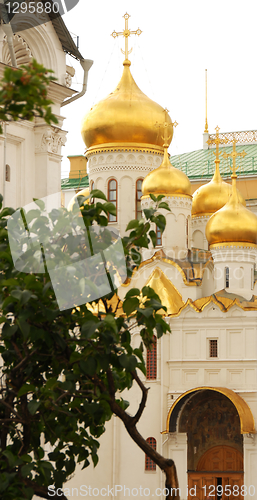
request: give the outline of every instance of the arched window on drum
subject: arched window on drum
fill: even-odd
[[[116,209],[116,216],[109,214],[109,221],[112,222],[117,222],[117,181],[114,179],[110,179],[108,183],[108,201],[112,202],[115,205]]]
[[[136,219],[138,220],[142,218],[141,198],[142,196],[142,185],[143,179],[138,179],[136,182]]]

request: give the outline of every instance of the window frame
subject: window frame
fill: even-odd
[[[145,471],[148,472],[155,472],[156,470],[156,465],[154,461],[146,454],[145,455]],[[146,440],[146,441],[155,451],[157,448],[157,443],[155,438],[153,437],[148,437]]]
[[[209,338],[208,341],[208,355],[209,359],[218,359],[219,355],[219,349],[218,338]],[[212,355],[213,352],[217,354],[216,355]],[[213,345],[211,344],[215,342],[215,346],[214,348],[214,343]]]
[[[107,193],[107,198],[109,202],[113,203],[116,207],[116,216],[109,214],[108,218],[109,222],[117,222],[118,220],[118,184],[116,179],[115,178],[111,178],[108,182]],[[116,199],[112,200],[110,198],[110,192],[114,192],[115,190],[116,194]],[[110,184],[114,180],[116,187],[115,189],[110,189]]]
[[[157,339],[155,335],[154,337],[154,344],[152,345],[152,349],[147,349],[146,358],[146,379],[149,380],[156,380],[157,378]]]
[[[141,185],[141,190],[140,188],[141,195],[139,200],[138,196],[138,192],[139,192],[138,186],[138,182],[141,181],[141,184],[143,181],[144,179],[142,178],[140,178],[136,180],[135,200],[135,219],[139,220],[138,215],[140,212],[141,214],[141,218],[143,217],[142,208],[140,209],[142,210],[138,210],[138,203],[141,203],[142,191],[142,184]]]
[[[5,166],[5,180],[6,182],[10,182],[11,178],[10,180],[11,176],[11,171],[10,166],[11,165],[7,164]]]
[[[157,235],[156,243],[156,247],[161,247],[163,243],[162,240],[163,233],[161,231],[156,224],[156,237]],[[158,239],[161,242],[159,243],[158,244]]]
[[[225,268],[224,279],[225,277],[225,288],[229,288],[229,268],[227,265]]]

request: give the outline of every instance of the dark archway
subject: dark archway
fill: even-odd
[[[220,393],[207,390],[197,393],[186,402],[181,412],[178,424],[178,431],[183,433],[186,432],[188,444],[187,451],[187,465],[188,471],[196,471],[199,460],[206,452],[215,446],[229,446],[235,449],[242,454],[243,452],[243,440],[240,431],[240,419],[237,411],[233,403],[225,396]]]

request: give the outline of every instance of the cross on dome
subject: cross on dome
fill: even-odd
[[[173,135],[168,133],[168,129],[171,127],[175,127],[179,124],[175,121],[173,124],[172,120],[169,124],[168,121],[168,113],[169,111],[166,107],[164,110],[165,116],[165,120],[163,124],[156,123],[156,127],[163,127],[163,136],[161,136],[164,141],[163,147],[166,148],[170,147],[169,146],[169,142],[171,141],[172,136]]]
[[[110,35],[114,38],[118,37],[119,36],[124,36],[125,40],[125,50],[124,52],[121,48],[121,52],[125,55],[125,61],[128,60],[128,56],[132,51],[133,50],[132,47],[129,51],[128,46],[128,37],[133,34],[137,35],[139,36],[142,32],[142,30],[138,28],[137,30],[133,31],[131,31],[128,27],[128,21],[129,17],[132,17],[127,13],[123,16],[125,20],[125,30],[121,31],[123,32],[119,32],[113,31],[114,32]]]
[[[216,154],[216,160],[214,161],[219,161],[219,156],[220,154],[219,149],[219,145],[228,142],[228,140],[227,138],[223,139],[220,138],[219,133],[220,128],[218,126],[214,129],[216,130],[215,139],[209,139],[207,142],[208,145],[216,145],[216,153],[214,152],[215,156]]]
[[[244,151],[240,153],[239,154],[236,150],[236,145],[237,141],[234,137],[233,142],[233,151],[230,153],[225,153],[221,156],[226,159],[230,157],[232,158],[233,165],[232,168],[232,172],[233,172],[231,177],[233,178],[237,178],[236,171],[238,168],[236,165],[236,161],[237,157],[243,157],[243,159],[246,155],[246,152]]]

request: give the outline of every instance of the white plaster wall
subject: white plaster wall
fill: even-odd
[[[192,247],[197,248],[203,249],[204,250],[208,250],[208,242],[206,237],[205,232],[206,225],[209,219],[209,216],[194,216],[191,220],[191,243]]]
[[[225,277],[226,273],[226,268],[229,268],[229,287],[227,287],[228,291],[232,291],[245,297],[249,300],[252,296],[254,287],[253,283],[253,279],[256,256],[256,249],[253,247],[231,247],[228,246],[224,247],[218,247],[211,249],[212,255],[214,262],[214,272],[215,292],[222,289],[226,288],[226,281]]]

